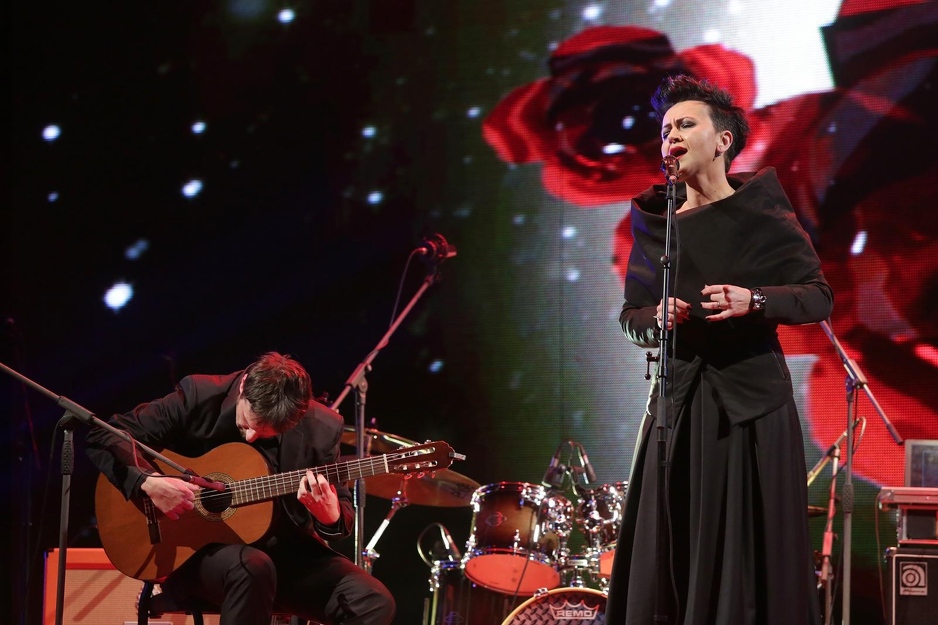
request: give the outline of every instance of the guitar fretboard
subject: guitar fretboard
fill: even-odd
[[[231,506],[247,505],[294,493],[298,490],[300,482],[306,474],[306,468],[294,471],[242,480],[227,484],[232,497]],[[324,475],[330,484],[339,484],[358,479],[389,473],[388,458],[394,459],[394,453],[312,468],[312,472]]]

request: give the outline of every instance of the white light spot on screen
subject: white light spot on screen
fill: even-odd
[[[203,182],[197,179],[193,179],[188,182],[183,186],[182,191],[183,195],[190,198],[194,197],[200,193],[203,187]]]
[[[562,229],[561,236],[565,239],[570,239],[574,238],[577,234],[577,230],[575,226],[567,226]]]
[[[579,269],[572,267],[566,269],[566,279],[571,282],[577,282],[581,276],[581,272]]]
[[[733,15],[737,15],[742,13],[744,6],[742,0],[730,0],[728,4],[728,12]]]
[[[717,29],[707,29],[703,34],[703,40],[707,43],[715,43],[720,42],[722,37],[721,32]]]
[[[625,146],[621,144],[615,143],[611,143],[603,146],[603,153],[610,155],[615,154],[621,153],[625,151]]]
[[[42,134],[44,139],[49,142],[55,141],[61,134],[61,130],[59,126],[55,125],[48,125],[43,129]]]
[[[475,118],[479,116],[481,112],[481,108],[477,106],[468,109],[466,114],[470,118]]]
[[[862,230],[857,232],[851,245],[850,250],[851,254],[855,256],[862,254],[865,248],[867,240],[867,232]]]
[[[191,129],[194,134],[202,134],[206,130],[206,126],[205,122],[201,121],[197,121],[193,123]]]
[[[140,238],[125,250],[125,257],[130,260],[137,260],[149,249],[150,241]]]
[[[512,219],[512,223],[519,226],[525,224],[526,220],[526,215],[522,214],[515,214]]]
[[[428,370],[432,373],[438,373],[442,370],[444,365],[443,361],[439,359],[435,359],[429,364]]]
[[[47,197],[47,198],[50,203],[53,202],[57,201],[58,198],[59,200],[59,193],[57,192],[50,192]]]
[[[633,128],[636,120],[634,116],[629,115],[623,118],[622,123],[622,127],[627,130]]]
[[[130,300],[133,296],[133,289],[131,285],[125,282],[117,282],[107,291],[104,297],[104,302],[108,308],[117,311],[124,307]]]
[[[837,123],[836,121],[832,121],[828,126],[827,131],[830,134],[835,134],[837,131]]]
[[[596,4],[590,4],[585,7],[582,12],[582,16],[584,20],[589,21],[593,21],[598,19],[602,16],[603,9],[600,5]]]
[[[671,0],[655,0],[654,2],[654,6],[659,8],[663,8],[667,7],[671,4]]]
[[[295,13],[292,9],[286,8],[281,10],[278,14],[278,19],[281,23],[286,24],[292,22],[295,18]]]
[[[362,136],[366,138],[372,138],[376,136],[377,131],[375,126],[371,125],[364,127],[361,132]]]
[[[382,192],[378,191],[373,191],[368,195],[367,200],[369,204],[376,205],[382,202],[384,197]]]

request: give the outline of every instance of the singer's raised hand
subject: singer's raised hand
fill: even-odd
[[[705,317],[709,321],[718,321],[749,314],[752,294],[749,289],[731,285],[707,285],[700,291],[704,299],[700,306],[705,309],[719,312]]]
[[[682,300],[675,298],[669,298],[670,305],[668,309],[667,324],[668,330],[673,329],[675,321],[678,323],[682,323],[690,318],[690,313],[692,309],[692,305]],[[665,328],[662,321],[663,299],[656,308],[656,322],[659,328]]]

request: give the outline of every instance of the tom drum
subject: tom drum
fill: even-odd
[[[503,482],[480,487],[472,496],[473,519],[464,562],[466,575],[481,586],[504,593],[521,596],[529,596],[539,589],[556,587],[560,582],[560,575],[556,566],[557,558],[565,546],[572,528],[573,505],[563,496],[548,492],[540,485],[518,482]]]
[[[616,544],[620,528],[627,483],[627,481],[604,485],[581,493],[578,500],[577,513],[577,523],[586,538],[589,553],[598,563],[598,574],[607,578],[611,573]]]

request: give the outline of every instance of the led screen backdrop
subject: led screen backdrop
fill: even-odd
[[[623,264],[630,247],[628,199],[659,180],[657,126],[647,101],[663,74],[683,71],[724,85],[749,112],[754,134],[733,169],[775,168],[817,248],[836,296],[831,327],[903,439],[938,439],[938,326],[938,241],[932,209],[936,168],[933,143],[936,4],[911,1],[646,0],[634,2],[364,0],[287,3],[233,0],[207,4],[153,3],[123,7],[67,6],[51,10],[23,6],[13,9],[12,194],[2,229],[6,257],[2,362],[104,417],[164,394],[185,374],[234,371],[271,348],[293,354],[310,370],[317,391],[331,401],[409,303],[413,307],[372,361],[365,416],[379,431],[409,440],[444,439],[468,458],[452,468],[473,483],[540,482],[555,450],[574,440],[589,454],[600,484],[625,483],[647,391],[645,351],[626,343],[618,327]],[[4,378],[8,454],[14,619],[32,622],[38,555],[57,544],[59,411],[53,401]],[[863,392],[856,399],[865,428],[854,458],[853,621],[880,623],[879,555],[896,540],[894,517],[874,511],[878,489],[903,483],[903,453]],[[469,535],[472,509],[411,502],[397,511],[378,543],[374,572],[398,597],[400,623],[421,623],[430,589],[424,555],[439,545],[439,524],[448,528],[461,550]],[[831,342],[817,325],[782,330],[803,421],[809,469],[847,427],[846,374]],[[70,545],[98,546],[91,499],[96,475],[83,455],[81,426],[71,498]],[[417,298],[433,267],[409,254],[433,232],[443,235],[457,250]],[[392,508],[388,497],[367,497],[366,540]],[[830,465],[810,487],[811,505],[827,506]],[[350,394],[338,407],[351,425],[355,408]],[[813,519],[816,548],[821,549],[824,519]],[[583,532],[574,524],[570,548],[583,548]],[[839,513],[835,557],[841,553]]]

